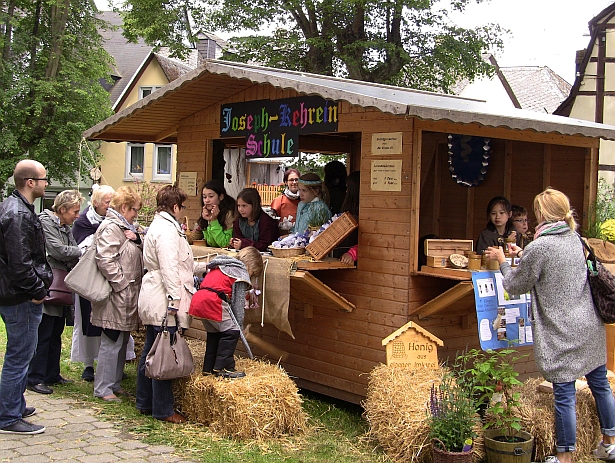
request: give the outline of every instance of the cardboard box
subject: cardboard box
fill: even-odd
[[[463,254],[468,251],[473,251],[473,240],[436,239],[426,239],[424,246],[424,251],[427,257],[427,267],[443,268],[452,267],[448,259],[451,254]]]

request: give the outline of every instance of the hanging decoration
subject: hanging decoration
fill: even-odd
[[[458,184],[469,187],[476,186],[482,182],[487,172],[491,150],[489,138],[478,137],[466,135],[458,135],[448,134],[448,140],[449,170],[453,179],[455,179]]]

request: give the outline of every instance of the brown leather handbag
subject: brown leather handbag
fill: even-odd
[[[147,377],[158,380],[170,380],[190,376],[194,371],[194,367],[193,358],[189,347],[186,341],[180,333],[179,325],[176,333],[172,334],[167,330],[167,320],[165,316],[161,330],[157,335],[145,361],[145,373]]]
[[[52,269],[53,275],[53,279],[50,287],[48,291],[48,296],[45,297],[44,304],[60,306],[68,306],[73,305],[73,292],[66,285],[64,280],[68,272],[65,270],[54,268]]]

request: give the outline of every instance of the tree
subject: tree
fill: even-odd
[[[437,0],[255,0],[248,2],[241,0],[168,0],[164,2],[149,0],[124,0],[126,37],[132,40],[142,36],[152,46],[169,46],[178,57],[185,52],[185,43],[194,41],[190,31],[199,29],[228,32],[273,30],[272,33],[233,38],[229,41],[234,60],[259,63],[274,67],[429,90],[449,91],[460,79],[492,74],[492,67],[482,59],[482,54],[501,48],[503,29],[494,24],[472,29],[457,28],[450,20],[447,11],[437,7]],[[451,8],[462,12],[470,1],[481,2],[485,0],[451,0]]]
[[[111,58],[104,50],[98,29],[104,27],[103,22],[95,18],[96,9],[92,1],[84,0],[0,0],[0,177],[0,191],[2,191],[18,160],[26,158],[36,159],[46,166],[49,176],[60,183],[74,180],[80,166],[78,150],[83,131],[111,114],[109,96],[101,84],[102,79],[109,79]],[[81,166],[83,171],[87,172],[86,166],[94,161],[86,158]]]

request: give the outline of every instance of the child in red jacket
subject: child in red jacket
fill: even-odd
[[[245,307],[249,288],[253,286],[252,282],[262,273],[263,267],[262,255],[255,247],[245,247],[238,253],[237,258],[228,256],[217,256],[207,266],[208,272],[202,282],[199,290],[192,298],[189,313],[193,317],[202,319],[203,324],[207,332],[206,349],[203,366],[203,373],[231,379],[244,378],[245,373],[235,370],[234,354],[243,324]],[[234,315],[235,321],[229,312]]]

